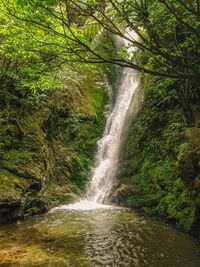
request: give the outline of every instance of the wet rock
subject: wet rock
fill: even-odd
[[[125,195],[127,198],[127,195],[133,194],[135,190],[133,186],[133,185],[132,185],[123,184],[119,185],[119,187],[115,188],[112,193],[110,199],[111,201],[121,205],[125,204]]]
[[[121,193],[126,194],[126,193],[132,191],[130,192],[134,192],[134,187],[131,185],[121,184],[113,193],[113,198],[114,198],[119,194]]]
[[[189,149],[182,152],[178,154],[177,159],[176,165],[178,172],[178,173],[183,180],[184,181],[188,184],[193,183],[194,181],[194,180],[200,172],[200,168],[199,164],[200,158],[200,146],[198,147],[193,149]]]
[[[41,240],[46,243],[53,242],[55,241],[55,238],[46,238]]]

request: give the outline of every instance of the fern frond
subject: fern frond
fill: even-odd
[[[99,46],[99,45],[102,41],[107,31],[104,27],[93,18],[89,17],[91,18],[88,18],[84,26],[84,34],[86,38],[90,41],[91,41],[91,45],[90,46],[93,50]],[[115,9],[113,9],[112,5],[108,5],[105,10],[105,14],[110,21],[115,21],[115,23],[120,31],[124,32],[124,23],[117,22],[117,13]],[[102,21],[106,20],[104,16],[99,12],[96,12],[94,15],[100,19],[98,20],[102,20]]]
[[[105,36],[105,35],[107,31],[103,28],[100,29],[102,30],[98,30],[100,31],[96,34],[91,43],[91,49],[93,50],[97,48],[102,41],[104,36]]]
[[[84,26],[84,30],[83,32],[85,37],[89,40],[93,39],[98,33],[100,31],[102,27],[98,22],[93,21],[92,22],[90,18],[89,21],[87,20],[85,25]]]

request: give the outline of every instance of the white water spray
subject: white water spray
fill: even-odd
[[[120,146],[122,142],[125,132],[128,127],[128,118],[133,117],[138,111],[139,104],[137,100],[131,101],[134,93],[138,87],[139,81],[139,77],[138,72],[132,69],[128,68],[124,68],[120,85],[119,87],[115,104],[107,119],[107,121],[103,136],[98,142],[98,146],[94,166],[92,169],[90,182],[88,184],[86,195],[86,199],[80,201],[80,202],[66,206],[62,206],[65,208],[70,209],[87,210],[101,208],[110,208],[111,206],[104,205],[101,203],[105,203],[110,193],[113,186],[118,165],[118,159],[120,150]],[[129,32],[128,37],[134,39],[138,36],[133,32]],[[131,46],[128,50],[129,55],[135,49]],[[124,44],[128,46],[129,42],[125,40]],[[130,111],[130,107],[134,101],[134,106]],[[133,97],[137,99],[137,94]],[[118,40],[118,42],[122,42],[122,40]]]

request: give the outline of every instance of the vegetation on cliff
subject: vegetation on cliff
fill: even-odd
[[[102,132],[104,124],[104,108],[107,101],[106,84],[105,76],[102,71],[92,75],[85,68],[85,75],[77,81],[66,81],[68,88],[59,89],[55,90],[54,88],[35,93],[31,92],[29,88],[18,91],[12,82],[12,89],[7,84],[1,94],[1,114],[0,143],[1,147],[0,156],[0,179],[1,183],[0,190],[0,221],[2,222],[45,211],[54,205],[68,201],[73,197],[73,193],[80,194],[84,188],[95,149],[97,140]],[[9,97],[5,102],[5,96]]]
[[[108,101],[108,87],[105,72],[108,72],[108,78],[112,81],[109,68],[115,70],[110,66],[101,67],[84,64],[73,63],[63,64],[53,54],[57,52],[50,49],[50,54],[38,53],[33,48],[38,45],[38,40],[44,39],[44,31],[40,28],[28,27],[23,23],[6,14],[6,8],[2,2],[0,15],[1,27],[0,33],[2,40],[0,52],[0,80],[1,84],[0,101],[0,180],[0,222],[4,222],[43,212],[54,206],[68,201],[76,195],[80,195],[86,184],[91,163],[94,156],[97,140],[103,131],[105,106]],[[47,36],[48,41],[51,41],[52,36]],[[33,29],[34,35],[29,34]]]
[[[129,130],[121,156],[121,163],[118,176],[119,181],[119,185],[115,192],[115,201],[129,207],[139,208],[151,213],[158,215],[169,220],[185,231],[190,231],[198,236],[199,232],[199,197],[200,189],[199,184],[200,164],[200,108],[198,104],[192,106],[190,122],[184,112],[184,107],[177,94],[175,88],[176,84],[169,85],[162,79],[153,79],[145,90],[144,105],[137,118],[133,123]]]

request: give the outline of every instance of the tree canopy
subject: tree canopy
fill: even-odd
[[[3,57],[3,65],[11,68],[18,67],[25,62],[27,67],[26,72],[31,67],[32,71],[43,73],[48,69],[55,68],[68,64],[103,63],[110,63],[135,69],[142,72],[164,77],[179,79],[189,79],[200,80],[199,72],[200,64],[199,57],[200,51],[199,47],[200,33],[200,9],[198,0],[190,0],[186,1],[178,0],[100,0],[11,0],[1,0],[1,10],[0,14],[1,28],[0,33],[2,41],[0,53]],[[129,41],[130,45],[137,48],[127,57],[127,47],[123,47],[115,56],[105,52],[109,48],[105,41],[105,36],[109,37],[112,35],[118,36]],[[131,29],[138,34],[138,39],[133,39],[128,33]]]

